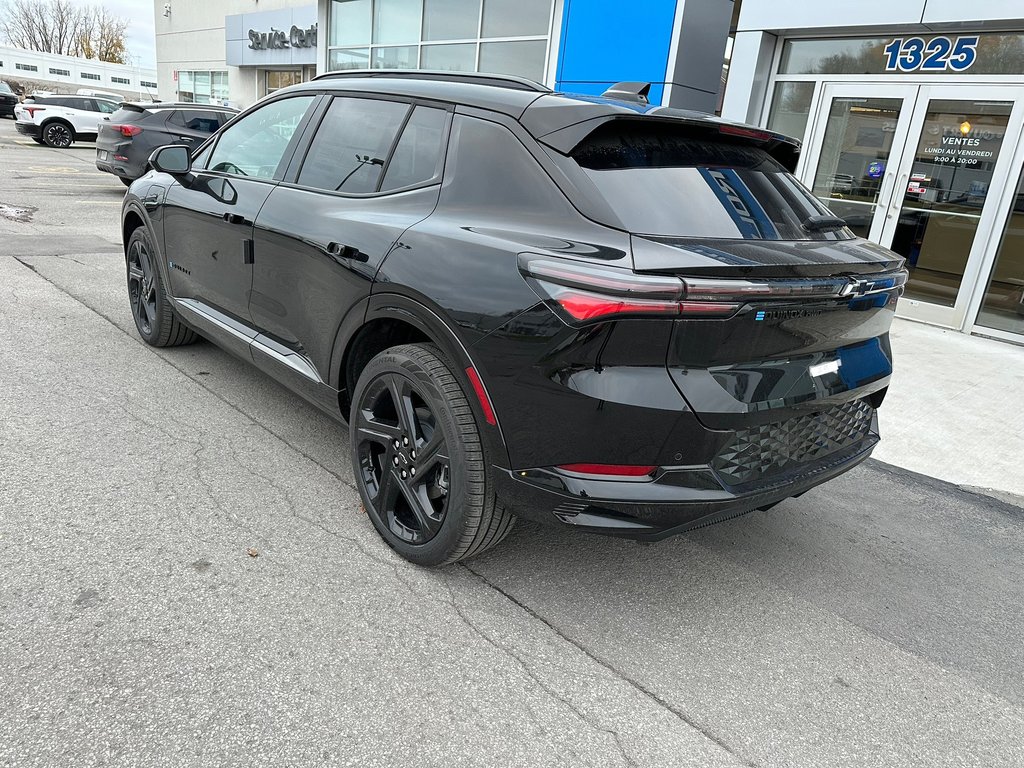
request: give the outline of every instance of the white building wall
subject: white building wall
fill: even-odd
[[[31,90],[46,90],[63,93],[74,93],[81,88],[116,93],[131,99],[148,99],[157,95],[160,88],[143,88],[139,82],[161,83],[155,69],[130,66],[8,47],[0,47],[0,79],[17,82],[29,86]],[[100,76],[98,80],[82,77],[83,73]],[[128,84],[112,81],[113,77],[129,80]],[[36,68],[36,71],[19,68],[19,64]],[[50,70],[68,71],[68,75],[54,73]]]
[[[178,90],[173,73],[182,70],[228,71],[230,98],[233,105],[243,109],[258,100],[263,86],[258,80],[260,70],[256,68],[229,67],[225,62],[226,46],[225,17],[236,14],[262,12],[313,4],[313,0],[204,0],[154,0],[157,71],[162,83],[167,83],[162,96],[169,100],[177,100]],[[169,13],[165,14],[165,7],[169,7]]]

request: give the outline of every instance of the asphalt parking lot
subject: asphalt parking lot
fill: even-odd
[[[352,488],[346,436],[340,427],[259,373],[207,343],[157,352],[137,339],[127,303],[118,222],[123,186],[94,168],[91,143],[54,151],[19,138],[9,120],[0,120],[0,728],[0,765],[709,766],[1024,766],[1024,508],[873,461],[794,501],[651,546],[521,523],[502,547],[462,566],[423,571],[391,554],[372,529]]]

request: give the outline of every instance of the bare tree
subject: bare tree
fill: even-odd
[[[114,15],[102,5],[83,6],[74,4],[69,0],[0,0],[0,36],[13,46],[43,52],[92,58],[119,63],[125,63],[125,36],[128,20]]]
[[[128,20],[111,14],[105,7],[94,6],[88,9],[88,21],[81,42],[82,54],[89,58],[97,58],[104,61],[122,64],[128,63],[125,47],[125,36]]]

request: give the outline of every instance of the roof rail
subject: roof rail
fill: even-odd
[[[440,70],[406,70],[345,70],[329,72],[315,77],[315,81],[334,79],[359,78],[377,78],[427,80],[478,84],[542,93],[551,93],[550,89],[532,80],[516,76],[489,73],[444,71]]]

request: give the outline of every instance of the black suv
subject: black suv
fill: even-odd
[[[118,177],[126,186],[146,172],[149,157],[156,148],[168,144],[183,144],[197,148],[237,113],[234,109],[221,106],[179,103],[137,103],[123,102],[115,113],[100,123],[96,144],[96,168]]]
[[[0,81],[0,116],[8,116],[14,119],[15,115],[15,108],[19,101],[17,96],[6,82]]]
[[[475,555],[502,540],[517,516],[590,531],[652,540],[774,505],[842,473],[866,458],[878,439],[876,415],[892,373],[888,331],[906,276],[900,256],[855,236],[790,175],[799,146],[787,137],[696,113],[646,105],[646,85],[621,84],[601,98],[556,94],[532,82],[508,77],[415,72],[333,74],[277,92],[239,116],[192,156],[185,147],[165,146],[150,158],[155,170],[132,186],[123,205],[123,228],[130,304],[140,335],[155,347],[189,343],[199,333],[253,363],[331,415],[348,422],[354,475],[369,517],[387,543],[413,562],[436,565]]]

